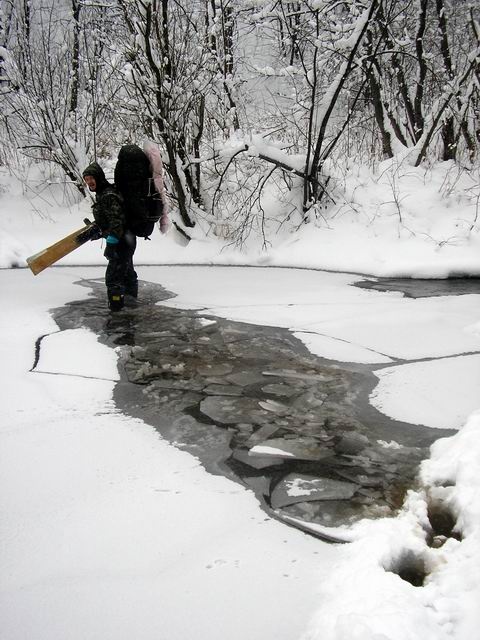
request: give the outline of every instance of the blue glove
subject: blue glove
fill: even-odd
[[[118,258],[117,249],[117,245],[119,241],[117,237],[112,235],[108,235],[106,239],[106,245],[104,255],[108,260],[110,260]]]

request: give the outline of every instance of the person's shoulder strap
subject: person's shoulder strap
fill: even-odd
[[[106,196],[112,196],[117,199],[121,202],[123,202],[123,198],[121,194],[115,186],[111,184],[109,184],[106,188],[103,193]]]

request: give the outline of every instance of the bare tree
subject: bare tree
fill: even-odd
[[[383,34],[385,45],[378,50],[373,66],[369,70],[364,66],[365,71],[369,76],[369,93],[366,98],[371,102],[382,139],[384,155],[394,155],[392,139],[404,147],[419,147],[416,162],[422,162],[433,142],[440,138],[443,143],[442,159],[454,159],[457,154],[459,141],[462,136],[470,160],[475,156],[475,137],[472,129],[474,89],[471,82],[475,72],[478,46],[472,29],[465,31],[466,25],[476,23],[472,14],[469,19],[468,9],[464,3],[447,3],[442,0],[381,0],[376,21],[369,26],[372,32],[367,39],[369,57],[374,55],[371,42],[378,42],[379,35]],[[453,53],[452,41],[457,42]]]
[[[85,10],[78,0],[60,4],[51,0],[12,0],[10,47],[6,55],[5,69],[10,89],[2,94],[2,118],[5,129],[22,152],[34,160],[46,160],[58,165],[82,194],[81,170],[87,158],[95,154],[95,131],[102,127],[106,136],[111,129],[105,125],[112,119],[107,117],[110,103],[107,79],[102,79],[102,92],[98,91],[98,78],[91,79],[88,65],[90,52],[95,49],[92,34],[101,30],[103,18],[107,8],[89,8],[89,15],[83,15]]]
[[[209,94],[214,93],[212,87],[219,70],[219,33],[211,30],[212,12],[216,11],[217,3],[206,7],[204,2],[193,2],[187,7],[182,4],[168,0],[140,1],[134,4],[124,0],[119,0],[128,33],[127,47],[122,48],[126,64],[124,70],[127,92],[133,104],[139,106],[144,133],[162,141],[166,151],[168,169],[182,222],[186,228],[194,225],[190,206],[203,207],[203,198],[200,166],[189,162],[192,157],[199,157],[205,126]],[[226,51],[231,47],[230,36],[224,35],[222,41],[223,56],[226,61]],[[222,84],[228,87],[229,63],[222,66]],[[138,118],[138,106],[134,107]]]
[[[302,127],[303,133],[301,144],[305,153],[303,207],[306,212],[311,205],[320,201],[326,195],[325,178],[322,174],[324,163],[334,150],[350,121],[367,80],[359,78],[358,71],[362,64],[360,54],[369,32],[369,25],[376,19],[380,0],[372,0],[365,6],[364,2],[339,3],[333,0],[320,3],[311,2],[293,3],[280,0],[269,6],[267,17],[271,21],[274,14],[279,30],[279,39],[284,49],[287,41],[290,46],[286,49],[289,63],[295,62],[291,75],[292,82],[296,85],[295,100],[302,110],[295,113],[296,127]],[[350,97],[348,109],[345,97],[347,90]],[[370,47],[376,49],[370,32]],[[280,105],[281,118],[286,121]]]

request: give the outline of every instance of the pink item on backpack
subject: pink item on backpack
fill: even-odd
[[[160,150],[157,144],[151,141],[144,141],[143,150],[149,159],[153,176],[153,180],[156,190],[160,196],[163,213],[160,219],[160,227],[161,233],[165,234],[168,231],[170,224],[168,216],[168,207],[163,177],[163,165]]]

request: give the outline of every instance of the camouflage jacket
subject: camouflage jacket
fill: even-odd
[[[100,228],[103,236],[113,235],[120,239],[123,236],[125,228],[125,214],[123,204],[123,198],[113,185],[108,182],[102,169],[97,163],[92,163],[83,173],[83,175],[90,175],[94,177],[96,181],[96,200],[92,208],[94,219],[97,224]]]

